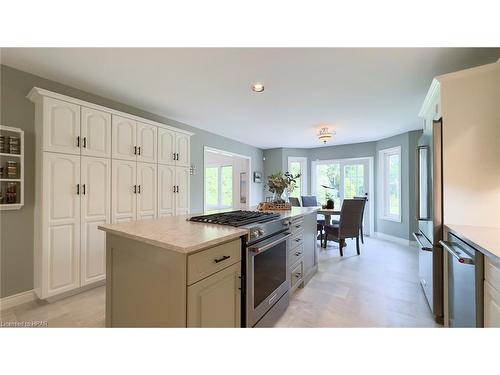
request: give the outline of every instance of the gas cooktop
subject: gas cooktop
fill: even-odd
[[[255,223],[260,223],[278,219],[281,214],[267,212],[251,211],[238,210],[238,211],[225,212],[206,215],[194,216],[189,219],[190,221],[214,224],[227,225],[237,227]]]

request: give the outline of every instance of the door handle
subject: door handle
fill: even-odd
[[[173,159],[175,162],[176,158],[176,154],[174,151],[173,155]]]
[[[86,137],[84,137],[83,140],[83,148],[86,148]]]
[[[138,149],[138,155],[141,155],[141,146],[139,146]]]
[[[137,146],[134,146],[134,155],[137,155]]]
[[[179,158],[179,153],[176,153],[176,159],[178,162]]]
[[[137,192],[137,185],[134,185],[134,191],[133,191],[135,195]]]
[[[176,187],[174,184],[173,189],[173,193],[176,193]]]
[[[78,196],[80,193],[80,184],[77,184],[76,187],[76,192]]]
[[[141,185],[138,185],[138,193],[141,194]]]
[[[77,147],[80,147],[80,136],[77,136]]]
[[[176,188],[176,192],[179,193],[179,187],[177,184]]]
[[[86,186],[84,183],[82,186],[82,194],[85,195],[86,193]]]
[[[420,240],[420,238],[422,235],[422,234],[414,232],[413,235],[415,239],[419,245],[420,249],[424,251],[427,251],[432,252],[433,250],[434,249],[424,246]]]

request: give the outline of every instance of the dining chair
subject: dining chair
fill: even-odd
[[[364,244],[363,227],[364,209],[366,205],[368,198],[367,196],[356,196],[352,198],[356,200],[361,200],[365,202],[362,213],[361,218],[360,229],[361,239],[361,243]]]
[[[291,206],[295,207],[299,207],[301,206],[299,198],[295,197],[289,197],[289,201],[291,205]]]
[[[341,211],[339,224],[328,225],[324,225],[324,229],[325,233],[324,238],[324,248],[326,248],[328,239],[339,243],[339,248],[340,256],[343,256],[343,248],[345,245],[345,239],[350,238],[356,238],[356,244],[357,254],[360,255],[360,247],[359,242],[361,217],[364,207],[364,201],[352,199],[344,199]]]
[[[303,207],[312,207],[319,206],[316,196],[301,196],[302,204]],[[317,231],[319,232],[320,238],[320,245],[322,244],[324,237],[324,231],[325,219],[317,219]]]

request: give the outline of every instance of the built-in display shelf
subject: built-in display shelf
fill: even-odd
[[[19,128],[1,125],[0,126],[0,136],[3,136],[3,150],[5,151],[0,153],[0,167],[2,170],[0,177],[0,210],[16,210],[22,208],[24,204],[24,131]],[[19,153],[9,153],[10,147],[10,137],[19,137]],[[17,168],[16,178],[8,178],[8,167],[6,163],[10,161],[16,162],[16,170]]]

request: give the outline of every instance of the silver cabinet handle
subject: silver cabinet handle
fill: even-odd
[[[471,265],[475,264],[474,259],[472,258],[464,252],[461,252],[455,249],[455,245],[448,241],[444,241],[442,240],[439,242],[443,247],[445,249],[458,260],[459,263],[466,264],[471,264]]]
[[[413,231],[413,235],[419,245],[420,249],[424,251],[427,251],[432,252],[433,250],[434,249],[424,246],[420,240],[420,237],[422,237],[422,234],[414,232]]]
[[[288,239],[291,235],[290,233],[285,233],[283,236],[272,242],[264,245],[260,247],[252,247],[254,246],[249,247],[249,250],[254,253],[258,254],[263,252],[282,242],[283,242]]]

